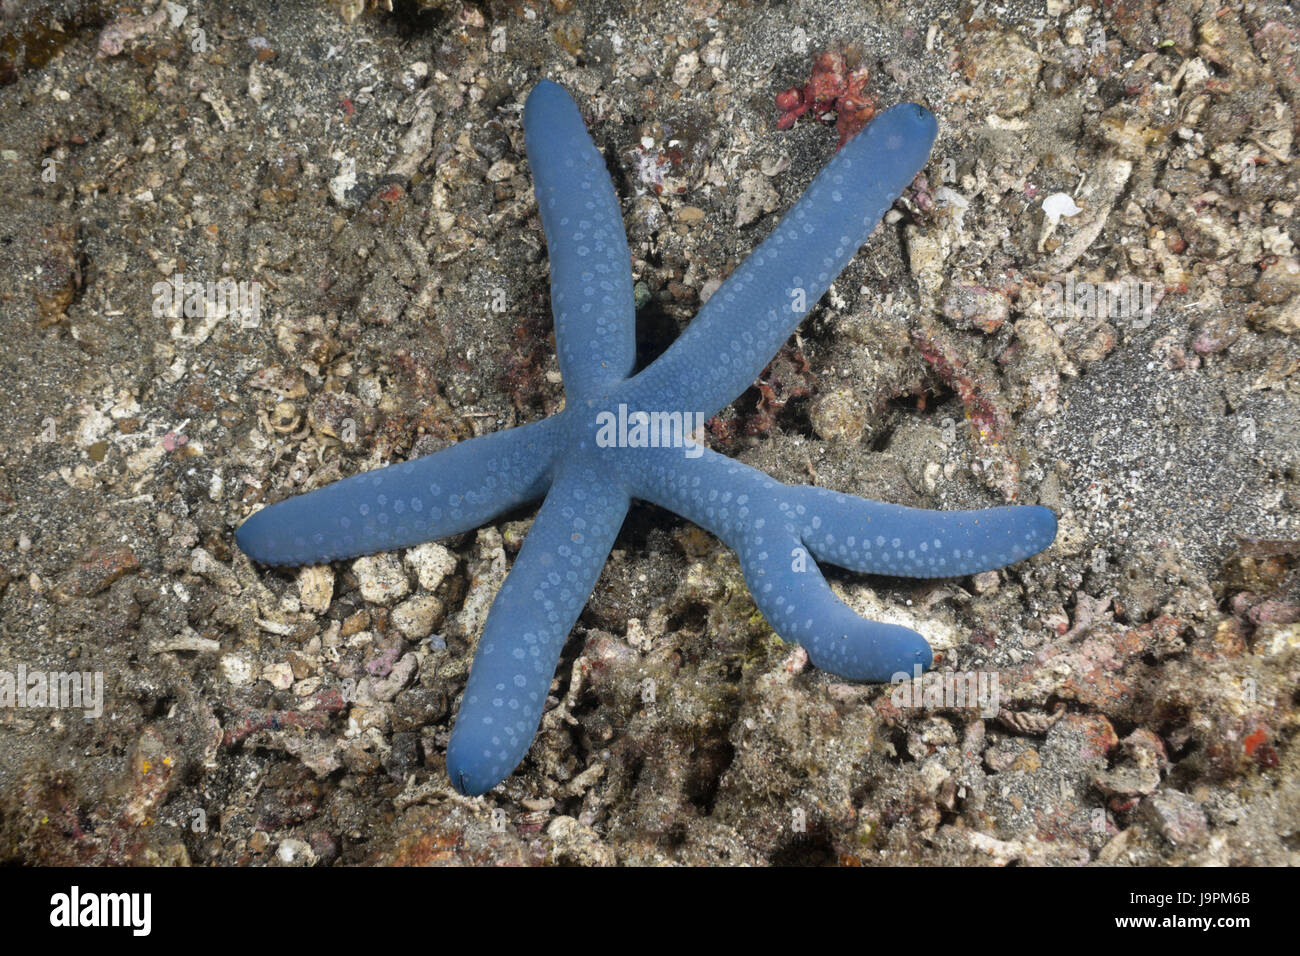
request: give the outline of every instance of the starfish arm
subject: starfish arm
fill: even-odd
[[[464,441],[427,456],[360,474],[266,507],[248,518],[236,533],[237,546],[252,559],[270,565],[315,564],[409,546],[478,527],[503,512],[543,495],[560,450],[558,421],[550,419]]]
[[[602,157],[591,140],[575,102],[563,88],[551,81],[541,80],[527,98],[524,115],[526,147],[548,247],[551,277],[551,294],[558,357],[566,391],[571,400],[586,398],[629,375],[635,360],[635,324],[632,274],[620,207]]]
[[[825,562],[857,571],[906,577],[931,578],[961,576],[1002,567],[1035,555],[1050,545],[1056,536],[1057,520],[1052,510],[1041,506],[1006,506],[970,511],[937,511],[887,504],[811,486],[791,486],[788,491],[797,517],[800,536],[814,555]]]
[[[853,680],[888,681],[897,673],[911,674],[914,667],[929,668],[933,656],[922,636],[905,627],[862,619],[833,593],[802,540],[798,507],[789,494],[793,490],[755,469],[707,450],[700,458],[687,461],[660,456],[633,489],[635,495],[675,511],[717,535],[736,552],[756,605],[779,636],[802,645],[817,668]]]
[[[910,102],[884,111],[842,149],[817,176],[773,232],[720,287],[669,349],[634,379],[642,407],[659,395],[685,396],[690,407],[710,418],[751,384],[864,243],[885,212],[924,166],[938,127],[932,113]]]
[[[447,752],[447,772],[459,792],[473,796],[485,792],[510,774],[525,756],[537,731],[543,706],[566,640],[596,582],[628,508],[629,498],[620,488],[602,481],[601,471],[588,462],[577,461],[561,469],[533,523],[517,559],[493,603],[479,643]]]

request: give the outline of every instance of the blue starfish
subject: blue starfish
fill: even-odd
[[[938,127],[932,113],[912,103],[885,110],[830,161],[780,224],[704,305],[693,322],[657,360],[635,375],[633,282],[618,200],[575,103],[559,85],[542,80],[528,96],[524,116],[527,152],[549,251],[555,332],[566,397],[565,410],[549,419],[460,443],[428,456],[352,477],[266,508],[249,518],[236,533],[238,545],[251,559],[274,566],[319,563],[408,546],[475,528],[516,506],[545,496],[517,559],[494,601],[478,646],[446,757],[449,778],[462,794],[481,794],[511,774],[531,746],[563,645],[598,578],[633,497],[670,509],[712,532],[736,551],[755,602],[779,636],[802,645],[816,667],[853,680],[883,681],[931,664],[931,651],[921,635],[905,627],[863,620],[833,594],[813,558],[857,571],[915,577],[955,577],[1009,564],[1037,553],[1053,541],[1057,522],[1049,508],[1026,506],[942,513],[884,504],[814,487],[786,485],[699,445],[688,433],[747,389],[848,262],[926,161]]]

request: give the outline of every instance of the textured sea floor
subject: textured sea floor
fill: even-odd
[[[0,861],[328,866],[335,863],[1270,864],[1298,862],[1300,645],[1300,162],[1300,17],[1282,2],[950,3],[486,2],[358,11],[308,3],[4,3],[0,27]],[[752,605],[731,551],[675,515],[636,505],[565,651],[538,738],[521,769],[484,798],[460,798],[445,780],[445,745],[484,615],[528,528],[530,510],[436,545],[305,571],[259,569],[234,548],[233,529],[261,503],[555,412],[563,403],[549,312],[545,248],[522,143],[521,102],[542,75],[572,91],[616,181],[635,263],[642,358],[654,357],[770,229],[837,147],[835,127],[810,114],[780,131],[777,94],[808,82],[823,51],[870,72],[866,89],[882,105],[916,99],[941,118],[932,163],[754,387],[709,426],[709,444],[781,478],[926,508],[1047,503],[1061,516],[1058,542],[1038,559],[971,579],[914,583],[831,572],[835,588],[863,613],[917,627],[941,654],[941,667],[998,694],[980,702],[836,681],[774,636]],[[2,694],[18,672],[102,674],[102,714]],[[216,305],[168,310],[167,285],[227,279],[261,290],[255,322]],[[1150,295],[1147,311],[1098,308],[1073,292],[1119,281]],[[1052,281],[1069,288],[1076,309],[1056,310]]]

